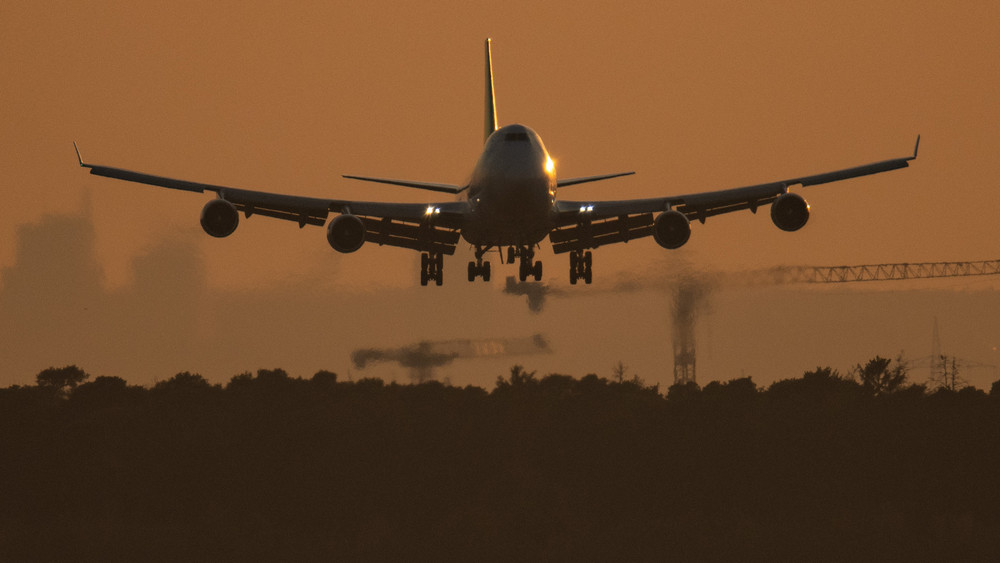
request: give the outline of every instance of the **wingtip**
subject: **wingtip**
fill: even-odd
[[[912,158],[916,160],[917,156],[921,137],[918,133],[914,149],[913,157]]]
[[[85,167],[85,165],[82,159],[82,157],[77,144],[74,140],[73,144],[78,160],[78,162],[81,167]]]

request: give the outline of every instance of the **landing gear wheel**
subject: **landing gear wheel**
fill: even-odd
[[[534,262],[534,251],[529,247],[522,247],[519,251],[520,260],[519,273],[519,278],[521,282],[525,282],[529,275],[534,277],[535,281],[540,281],[542,273],[542,266],[540,261]]]
[[[577,250],[570,253],[570,283],[575,285],[578,279],[583,279],[587,285],[592,283],[592,264],[593,260],[591,251],[583,251]]]
[[[443,282],[443,255],[439,253],[421,253],[421,268],[420,281],[422,286],[427,286],[429,281],[433,280],[437,286],[441,286]]]
[[[477,245],[475,253],[476,260],[468,262],[468,278],[469,282],[473,282],[476,278],[481,276],[487,283],[490,279],[490,263],[487,261],[483,262],[482,258],[488,249]]]
[[[477,264],[476,262],[470,261],[468,264],[468,281],[473,282],[476,278],[481,276],[485,282],[490,281],[491,267],[488,261]]]

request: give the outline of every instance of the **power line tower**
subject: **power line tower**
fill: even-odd
[[[946,358],[942,355],[937,317],[935,316],[932,335],[932,344],[931,355],[929,360],[930,364],[930,381],[938,381],[943,379],[946,366]]]
[[[868,281],[881,281],[993,275],[1000,274],[1000,259],[987,261],[953,262],[898,263],[826,267],[806,266],[780,267],[726,276],[747,285],[761,284],[808,283],[842,283]],[[696,314],[700,309],[711,286],[709,280],[720,279],[721,275],[704,275],[696,277],[692,274],[687,274],[679,280],[674,289],[673,326],[674,384],[683,384],[696,381],[696,353],[694,329]],[[954,380],[953,385],[961,384],[957,377],[957,364],[953,361],[952,372],[948,375],[946,358],[941,355],[937,324],[935,320],[931,362],[932,382],[936,376],[943,382],[946,375]],[[963,365],[996,368],[992,366],[969,363],[963,361]]]
[[[673,342],[674,366],[674,384],[679,384],[683,385],[692,382],[696,382],[696,355],[693,325],[690,330],[675,330]]]
[[[684,384],[696,382],[696,363],[695,326],[696,317],[703,307],[710,287],[705,278],[688,274],[680,279],[674,289],[672,312],[673,318],[674,384]]]

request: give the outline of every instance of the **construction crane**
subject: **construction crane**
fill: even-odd
[[[1000,260],[969,262],[945,262],[903,263],[826,267],[799,266],[774,268],[761,272],[771,280],[777,280],[784,283],[838,283],[868,281],[882,281],[950,277],[993,275],[1000,274]]]
[[[779,267],[754,271],[738,276],[741,282],[747,284],[838,283],[921,279],[951,277],[1000,275],[1000,260],[989,261],[900,263],[826,267],[808,266]],[[691,311],[705,285],[693,283],[690,274],[687,278],[680,280],[674,291],[674,315],[673,340],[674,364],[674,384],[696,383],[696,360],[694,330],[694,315]],[[944,372],[943,362],[939,370]],[[931,355],[940,356],[940,352]],[[708,275],[709,281],[714,276]]]

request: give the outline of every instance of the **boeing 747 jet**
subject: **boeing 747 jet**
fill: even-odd
[[[708,217],[741,210],[754,212],[769,204],[772,222],[783,231],[796,231],[806,224],[811,208],[800,194],[788,191],[790,187],[815,185],[903,168],[918,155],[919,135],[913,155],[826,173],[724,190],[640,199],[605,201],[567,201],[557,199],[557,188],[634,174],[626,172],[558,180],[555,165],[537,132],[519,123],[498,128],[491,61],[491,40],[485,42],[485,145],[466,186],[357,176],[344,178],[408,187],[456,195],[455,201],[416,204],[344,200],[296,196],[186,181],[84,162],[77,148],[79,165],[100,176],[199,193],[212,192],[217,196],[206,203],[201,214],[201,226],[212,237],[227,237],[237,229],[241,212],[245,218],[257,215],[297,222],[300,226],[326,226],[327,240],[340,253],[353,253],[367,243],[408,248],[421,253],[420,284],[443,283],[443,256],[453,254],[462,238],[475,250],[475,260],[468,263],[468,281],[491,279],[491,263],[483,258],[492,250],[498,250],[501,263],[519,263],[519,280],[542,280],[542,261],[535,261],[535,252],[547,236],[556,254],[569,253],[569,283],[592,283],[592,250],[609,244],[626,242],[651,235],[662,248],[677,249],[689,241],[692,219],[704,223]]]

